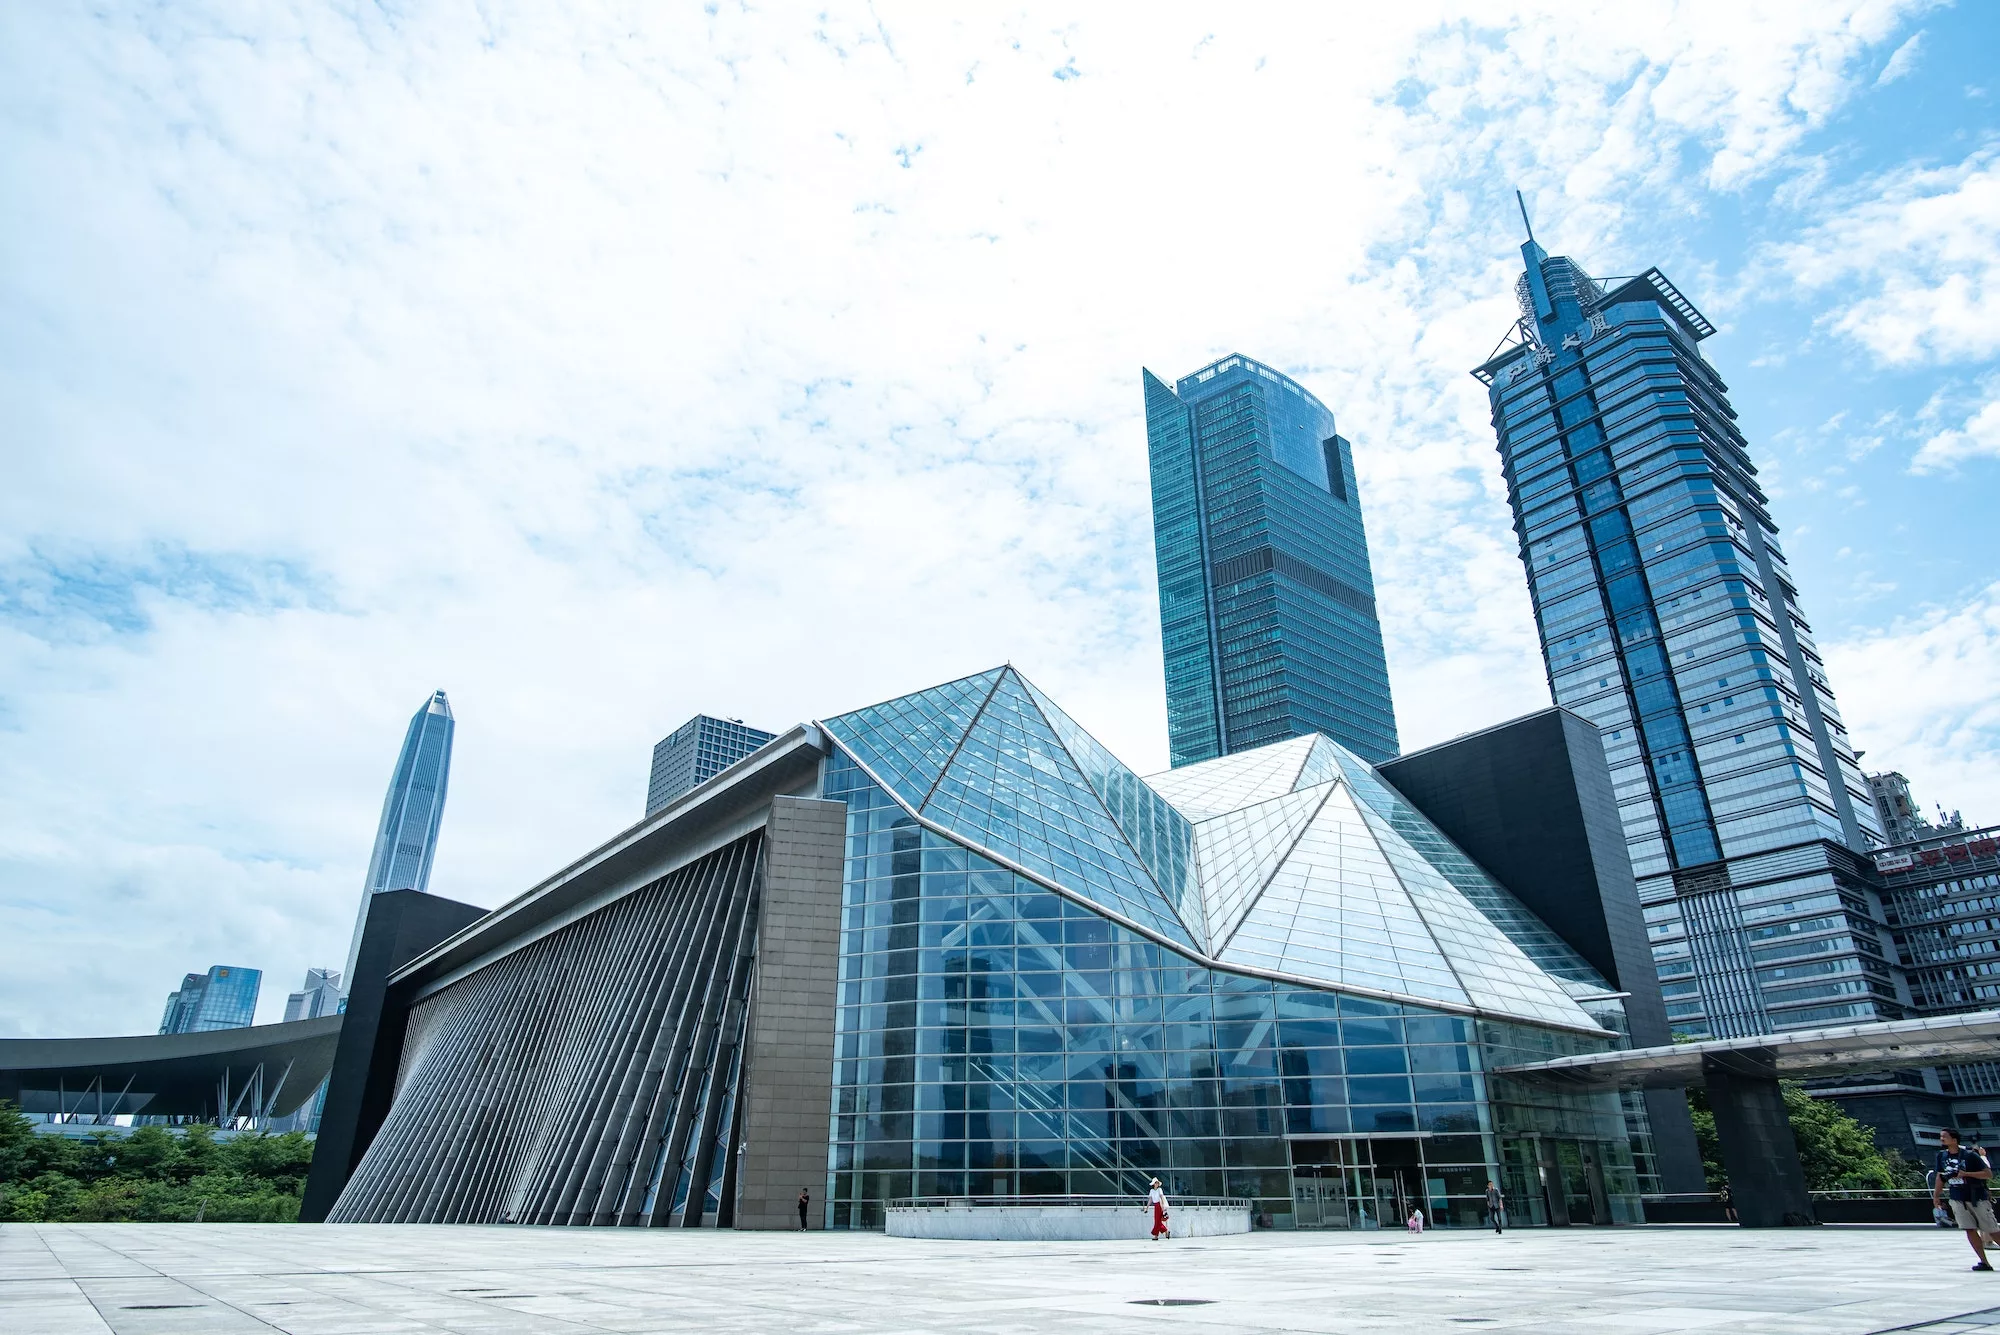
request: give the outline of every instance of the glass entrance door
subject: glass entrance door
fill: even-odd
[[[1338,1165],[1310,1165],[1295,1168],[1293,1174],[1294,1214],[1296,1227],[1309,1229],[1332,1228],[1344,1229],[1352,1226],[1349,1211],[1348,1169]]]
[[[1492,1170],[1478,1137],[1379,1137],[1290,1141],[1294,1226],[1301,1228],[1402,1229],[1413,1208],[1423,1208],[1429,1225],[1480,1225],[1483,1221],[1483,1191]]]

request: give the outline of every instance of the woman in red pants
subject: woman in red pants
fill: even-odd
[[[1152,1214],[1152,1225],[1151,1238],[1156,1240],[1169,1234],[1166,1202],[1161,1182],[1158,1178],[1154,1178],[1151,1182],[1148,1198]]]

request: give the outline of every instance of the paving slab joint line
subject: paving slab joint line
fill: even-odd
[[[1891,1335],[1895,1332],[1916,1331],[1967,1320],[1971,1318],[2000,1313],[2000,1307],[1991,1306],[1954,1315],[1932,1318],[1916,1322],[1870,1331],[1867,1335]]]

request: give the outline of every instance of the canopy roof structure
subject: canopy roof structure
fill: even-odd
[[[1580,1001],[1616,993],[1584,959],[1455,846],[1358,756],[1319,734],[1296,738],[1141,779],[1010,665],[822,721],[820,726],[921,823],[1201,961],[1243,971],[1502,1018],[1602,1033]]]
[[[177,1034],[64,1039],[0,1039],[0,1098],[15,1102],[23,1111],[95,1119],[132,1114],[218,1119],[286,1116],[310,1098],[331,1068],[343,1020],[339,1014],[286,1023]]]
[[[1708,1070],[1716,1068],[1747,1074],[1801,1079],[2000,1059],[2000,1010],[1874,1023],[1580,1055],[1499,1069],[1497,1073],[1565,1089],[1679,1088],[1702,1083]]]

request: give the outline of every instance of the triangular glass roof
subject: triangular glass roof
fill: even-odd
[[[900,801],[931,822],[1183,946],[1197,946],[1198,917],[1193,930],[1180,919],[1175,896],[1164,889],[1017,673],[1008,666],[986,675],[991,689],[967,712],[965,682],[912,697],[824,721],[829,732],[881,778]],[[1184,818],[1156,796],[1145,802],[1132,792],[1124,803],[1169,872],[1178,864],[1183,893],[1191,886],[1192,835]],[[900,718],[918,719],[925,732],[920,745],[900,747],[883,735]],[[1130,775],[1092,740],[1101,782],[1115,793],[1122,783],[1102,762]],[[932,758],[942,754],[942,770],[928,785],[922,782]],[[962,716],[966,721],[950,746],[947,732]],[[877,754],[898,771],[875,769]]]
[[[1537,966],[1363,801],[1358,809],[1473,1004],[1489,1011],[1562,1023],[1572,1022],[1578,1007],[1558,980]]]
[[[1209,819],[1196,826],[1201,889],[1207,918],[1207,940],[1215,947],[1225,942],[1279,866],[1291,852],[1299,834],[1326,796],[1324,791],[1307,790],[1289,793]]]
[[[1005,668],[998,668],[851,712],[828,721],[843,744],[912,809],[920,808]]]
[[[1148,776],[1146,782],[1190,819],[1198,821],[1293,791],[1313,745],[1312,737],[1301,737]],[[1332,777],[1331,773],[1323,775],[1317,782]]]
[[[899,802],[942,831],[1217,964],[1573,1028],[1599,1028],[1571,994],[1611,990],[1577,952],[1457,848],[1359,758],[1320,735],[1297,738],[1141,779],[1010,666],[824,721],[835,741],[879,778]]]
[[[1201,898],[1195,876],[1193,827],[1186,817],[1093,738],[1031,682],[1017,676],[1131,846],[1175,906],[1181,921],[1197,927],[1203,920]]]
[[[1311,823],[1218,956],[1223,963],[1267,968],[1298,976],[1459,1005],[1474,1003],[1343,785],[1321,786],[1324,796]]]
[[[1542,970],[1566,981],[1590,984],[1604,991],[1611,990],[1605,980],[1582,956],[1513,895],[1480,868],[1410,804],[1378,777],[1367,763],[1335,743],[1322,739],[1326,747],[1335,752],[1359,799],[1411,847],[1415,855],[1449,883]]]

